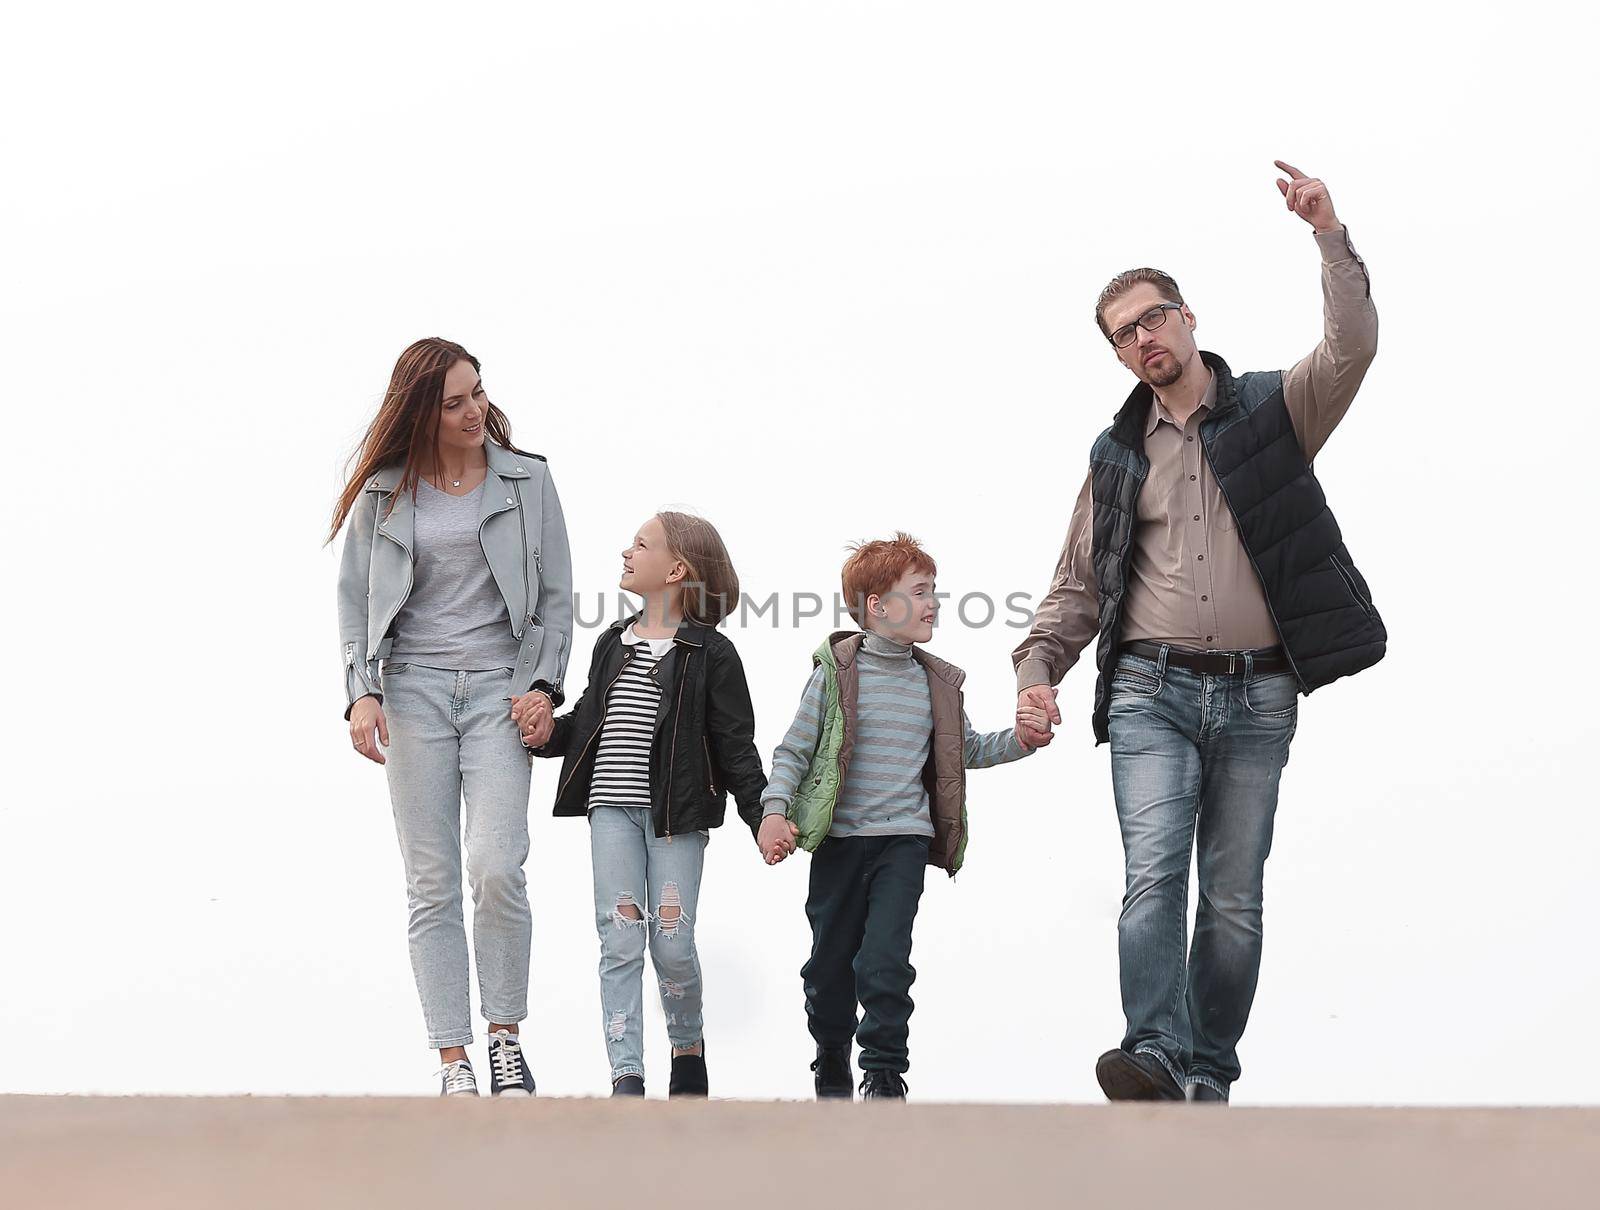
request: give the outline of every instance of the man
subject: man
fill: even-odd
[[[1270,847],[1279,783],[1296,725],[1298,695],[1370,666],[1383,656],[1387,635],[1310,466],[1349,407],[1374,353],[1378,328],[1367,275],[1321,181],[1277,161],[1286,208],[1310,224],[1322,255],[1323,341],[1291,370],[1234,375],[1222,358],[1196,347],[1196,318],[1169,275],[1150,268],[1119,273],[1100,294],[1095,317],[1116,355],[1139,383],[1097,442],[1051,585],[1026,638],[1013,653],[1021,707],[1043,706],[1052,725],[1061,721],[1052,690],[1097,634],[1094,727],[1097,743],[1110,741],[1114,794],[1125,850],[1126,888],[1118,929],[1121,995],[1128,1028],[1120,1047],[1100,1057],[1096,1075],[1108,1099],[1226,1101],[1240,1070],[1236,1050],[1253,1000],[1260,966],[1263,869]],[[1185,955],[1188,872],[1196,847],[1200,894],[1192,945]],[[1049,741],[1049,734],[1024,735],[1030,745]]]

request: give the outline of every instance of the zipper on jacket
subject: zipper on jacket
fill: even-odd
[[[688,666],[692,652],[685,650],[683,666],[679,674],[680,678],[674,713],[674,726],[671,751],[669,757],[669,770],[666,787],[665,808],[666,838],[670,841],[672,836],[671,823],[671,798],[678,726],[680,716],[684,682],[687,678]]]
[[[1245,550],[1262,591],[1263,600],[1266,605],[1286,659],[1297,682],[1303,692],[1306,683],[1284,637],[1282,628],[1255,555],[1243,538],[1241,530],[1240,544]],[[1233,508],[1210,454],[1209,448],[1202,433],[1202,451],[1228,507],[1234,514],[1237,526],[1237,512]]]
[[[1361,594],[1353,576],[1338,557],[1335,552],[1329,556],[1331,562],[1342,578],[1352,596],[1363,611],[1371,619],[1373,612],[1372,606]]]
[[[514,493],[516,497],[524,558],[521,562],[524,582],[524,631],[532,613],[530,580],[527,564],[527,536],[525,514],[521,501],[519,481],[513,480]],[[537,551],[534,556],[537,562]]]
[[[707,766],[708,780],[710,793],[714,797],[717,792],[708,740],[703,734],[702,739],[705,750]]]
[[[406,554],[407,579],[406,586],[397,603],[387,617],[378,633],[380,643],[388,631],[407,599],[414,584],[414,556],[410,547],[392,534],[382,528],[392,514],[392,504],[390,513],[378,527],[378,531],[401,548]],[[369,663],[371,659],[371,650],[368,651]],[[369,573],[369,590],[370,588],[370,571]],[[371,636],[369,627],[369,642]]]
[[[589,749],[602,732],[610,692],[619,679],[628,660],[624,659],[623,666],[619,668],[617,674],[607,686],[602,698],[601,709],[601,724],[586,742],[573,769],[558,789],[557,801],[561,798],[586,756]]]
[[[520,503],[520,489],[514,479],[512,485],[516,498],[515,508],[519,515],[519,524],[521,528],[523,545],[523,557],[520,561],[524,586],[524,608],[520,616],[524,619],[520,631],[513,621],[512,634],[520,640],[525,632],[529,613],[528,604],[529,586],[527,568],[526,531]],[[508,509],[501,509],[481,519],[478,530],[480,549],[487,562],[489,553],[483,543],[483,532],[488,520]],[[494,580],[498,588],[498,579]]]

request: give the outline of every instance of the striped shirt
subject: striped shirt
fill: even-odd
[[[625,649],[625,662],[608,694],[589,795],[588,810],[608,806],[651,809],[650,780],[650,754],[662,689],[651,672],[674,641],[671,637],[647,640],[635,635],[631,624],[621,636]]]
[[[872,835],[933,835],[928,793],[921,776],[931,753],[933,718],[927,674],[908,646],[869,632],[856,656],[859,675],[854,751],[836,801],[829,836]],[[774,754],[772,777],[763,796],[764,814],[785,813],[817,749],[826,708],[825,673],[818,665],[808,683],[796,719]],[[963,752],[966,768],[981,768],[1016,760],[1028,754],[1011,730],[976,734],[963,710]]]

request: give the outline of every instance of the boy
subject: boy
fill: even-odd
[[[893,540],[860,544],[845,563],[842,576],[846,605],[863,632],[835,631],[813,656],[815,667],[793,724],[775,753],[757,840],[769,865],[778,862],[798,844],[813,853],[807,908],[813,934],[812,954],[802,970],[810,1030],[816,1042],[815,1087],[818,1098],[852,1097],[851,1036],[861,1042],[862,1097],[904,1099],[911,983],[911,934],[928,864],[956,874],[966,846],[965,770],[1014,761],[1031,752],[1013,729],[984,734],[974,732],[962,706],[963,671],[915,646],[930,640],[937,611],[934,562],[911,536],[899,532]],[[1023,705],[1017,717],[1021,726],[1042,732],[1043,708]]]

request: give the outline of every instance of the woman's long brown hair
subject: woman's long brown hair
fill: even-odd
[[[378,470],[399,462],[404,467],[397,493],[415,490],[424,470],[439,475],[437,447],[445,375],[452,365],[465,359],[481,374],[480,361],[460,345],[438,337],[419,339],[404,350],[394,368],[382,403],[350,462],[354,468],[334,508],[328,542],[336,536],[370,477]],[[485,431],[489,439],[504,447],[511,448],[510,424],[504,413],[491,403],[486,408]]]

